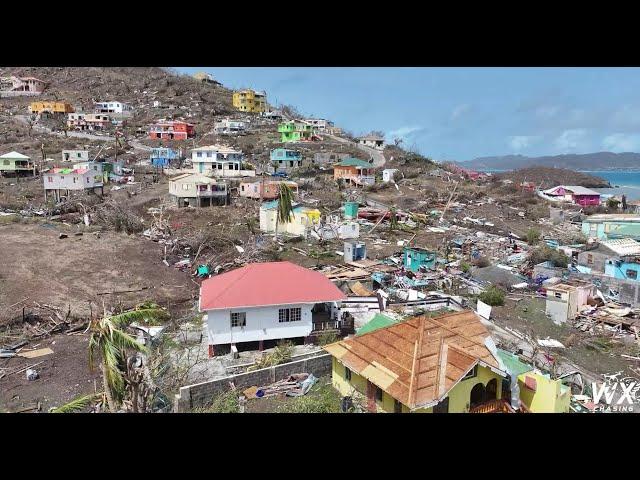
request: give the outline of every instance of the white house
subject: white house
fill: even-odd
[[[214,128],[214,134],[231,134],[241,132],[246,130],[246,126],[245,122],[232,120],[228,119],[223,120],[215,123]]]
[[[94,107],[96,113],[107,113],[116,114],[124,116],[130,116],[133,112],[133,108],[131,105],[120,102],[114,101],[109,102],[95,102]]]
[[[242,170],[242,165],[244,157],[242,152],[226,146],[216,145],[210,145],[196,148],[191,151],[191,159],[194,171],[202,174],[211,173],[217,177],[232,177],[255,176],[255,170]]]
[[[89,150],[62,150],[62,161],[75,161],[82,162],[89,161]]]
[[[191,206],[211,206],[215,204],[222,204],[226,205],[228,201],[228,189],[225,181],[214,179],[197,173],[195,174],[184,174],[169,180],[169,193],[178,207]]]
[[[380,150],[384,150],[384,138],[371,135],[367,135],[369,136],[362,137],[358,139],[358,144],[372,148]]]
[[[45,194],[45,202],[51,194],[57,202],[64,198],[68,198],[73,191],[84,191],[84,190],[102,195],[103,193],[103,175],[92,168],[77,168],[55,168],[50,171],[43,173],[43,178]]]
[[[215,345],[233,345],[246,342],[258,342],[259,348],[263,349],[264,341],[308,337],[316,332],[339,329],[339,320],[330,317],[331,305],[346,299],[346,295],[323,274],[285,261],[281,262],[255,263],[203,280],[200,290],[199,311],[205,313],[203,319],[206,325],[210,357],[215,355]]]
[[[310,118],[303,120],[306,122],[311,125],[319,132],[324,132],[328,130],[329,128],[333,127],[333,122],[329,121],[325,119],[319,119]]]

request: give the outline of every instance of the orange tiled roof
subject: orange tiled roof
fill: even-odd
[[[450,389],[468,373],[477,362],[500,370],[499,363],[484,342],[491,335],[473,311],[463,311],[443,315],[436,318],[418,317],[359,336],[340,341],[323,347],[349,369],[366,378],[411,409],[426,407],[434,404],[443,399]]]

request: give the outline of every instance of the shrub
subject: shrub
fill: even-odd
[[[478,296],[479,300],[491,306],[499,306],[504,305],[505,292],[495,286],[491,286]]]
[[[230,390],[215,397],[210,405],[205,407],[194,408],[191,412],[195,413],[240,413],[239,397],[238,392]]]
[[[338,335],[334,332],[322,332],[318,337],[318,344],[321,346],[327,345],[333,343],[338,340]]]
[[[550,261],[556,267],[566,267],[570,260],[568,257],[561,252],[553,249],[545,244],[532,250],[529,255],[530,262],[535,265],[543,262]]]
[[[488,258],[484,256],[480,256],[477,260],[474,261],[475,266],[479,267],[480,268],[488,267],[491,264]]]
[[[469,263],[465,262],[461,262],[460,265],[461,270],[465,273],[467,273],[470,271],[471,267],[471,266]]]
[[[541,237],[540,231],[534,228],[530,228],[527,232],[526,235],[526,239],[528,244],[531,245],[537,244]]]
[[[278,365],[290,361],[293,353],[293,343],[286,341],[281,341],[276,347],[273,352],[265,354],[252,366],[247,369],[247,371],[251,371]]]

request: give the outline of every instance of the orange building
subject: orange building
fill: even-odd
[[[333,166],[334,170],[334,179],[339,179],[341,178],[350,183],[358,185],[370,185],[375,183],[375,170],[372,164],[363,160],[352,158],[347,158]]]

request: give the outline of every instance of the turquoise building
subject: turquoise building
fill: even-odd
[[[605,264],[605,275],[619,279],[638,281],[640,276],[640,263],[634,260],[616,259],[608,259]]]
[[[608,239],[630,238],[640,240],[640,215],[632,214],[599,214],[587,217],[582,223],[582,233],[589,238]]]
[[[270,153],[270,159],[274,167],[275,172],[287,172],[294,168],[302,167],[302,156],[301,152],[283,148],[275,148]]]
[[[436,252],[430,251],[426,249],[418,247],[404,247],[403,262],[405,268],[410,270],[413,272],[417,272],[421,267],[430,268],[434,268],[436,261]]]

